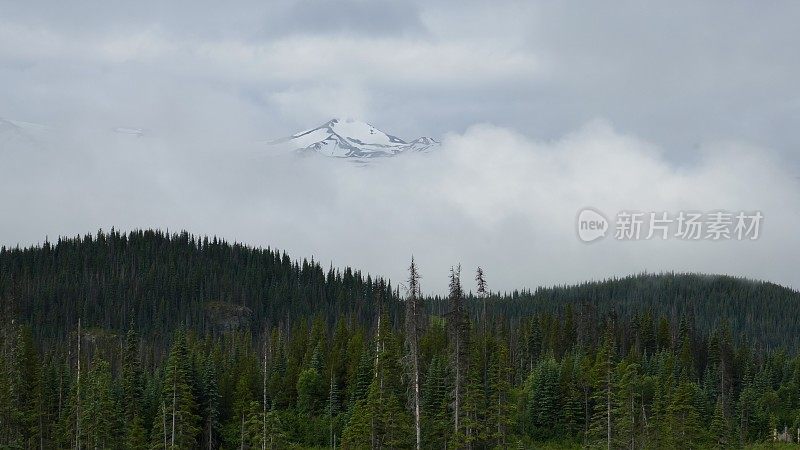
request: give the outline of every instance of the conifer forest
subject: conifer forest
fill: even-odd
[[[477,267],[451,267],[448,295],[426,295],[425,276],[409,256],[406,279],[391,281],[350,268],[324,267],[312,260],[297,260],[281,251],[229,243],[219,239],[149,230],[122,233],[114,230],[23,248],[1,248],[0,261],[0,449],[456,449],[577,448],[633,449],[758,448],[798,441],[800,430],[800,293],[777,285],[729,277],[679,273],[645,274],[577,285],[508,292],[492,291],[492,275]]]

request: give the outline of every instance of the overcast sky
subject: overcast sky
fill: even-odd
[[[442,291],[450,264],[484,265],[493,290],[581,281],[644,271],[678,270],[736,274],[800,287],[800,57],[799,2],[616,2],[614,7],[583,2],[507,2],[263,1],[11,2],[0,3],[0,119],[35,123],[18,129],[0,122],[0,245],[24,245],[99,229],[164,228],[216,235],[253,245],[285,248],[295,258],[309,257],[400,279],[412,252],[420,263],[428,292]],[[588,245],[576,239],[575,216],[586,205],[613,217],[621,209],[648,211],[763,211],[762,237],[754,242],[618,242],[610,238]],[[442,150],[425,158],[398,158],[365,168],[328,160],[299,160],[270,155],[261,142],[345,116],[360,118],[404,139],[430,135],[443,140]],[[117,127],[142,128],[141,138],[113,132]]]

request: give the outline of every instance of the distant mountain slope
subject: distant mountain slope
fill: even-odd
[[[339,158],[369,159],[395,156],[408,152],[424,152],[432,149],[439,145],[438,141],[428,137],[422,137],[409,142],[384,132],[370,124],[352,119],[341,119],[335,118],[320,126],[295,134],[290,137],[269,142],[274,146],[286,151],[293,151],[303,155],[318,154],[325,156]]]
[[[626,316],[650,312],[656,321],[662,316],[677,324],[683,317],[691,321],[700,332],[705,332],[726,321],[735,335],[741,339],[772,347],[785,346],[796,349],[800,347],[800,292],[789,288],[771,283],[718,275],[668,273],[664,274],[645,274],[568,286],[541,288],[534,292],[520,291],[494,298],[490,303],[492,313],[512,317],[524,317],[540,312],[562,311],[570,304],[575,314],[583,314],[588,319],[611,312]]]

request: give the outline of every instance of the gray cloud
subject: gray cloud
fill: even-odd
[[[797,286],[796,257],[785,250],[797,247],[798,197],[800,97],[795,85],[800,68],[793,46],[799,39],[796,3],[750,4],[673,2],[667,8],[633,2],[615,8],[547,2],[352,2],[241,2],[234,6],[213,2],[0,2],[0,117],[43,123],[52,128],[29,139],[0,135],[1,197],[7,211],[0,223],[1,244],[32,243],[50,235],[81,233],[101,227],[168,227],[286,248],[298,256],[311,255],[397,277],[412,251],[429,270],[429,286],[440,289],[450,263],[486,264],[502,289],[646,270],[699,270],[753,275]],[[571,223],[577,208],[588,204],[601,208],[764,209],[769,225],[759,243],[686,246],[681,243],[584,246],[575,240]],[[299,162],[269,159],[258,142],[317,125],[335,115],[357,116],[401,137],[449,136],[441,154],[423,161],[411,159],[359,170],[325,161]],[[143,128],[142,139],[113,134],[115,127]]]
[[[496,290],[599,278],[642,271],[676,270],[728,273],[772,280],[794,286],[800,285],[790,249],[799,247],[800,185],[774,152],[738,142],[720,142],[702,147],[698,163],[687,169],[668,162],[661,147],[617,131],[604,122],[593,122],[555,141],[534,140],[505,128],[488,125],[471,126],[465,133],[447,134],[441,150],[429,155],[407,155],[363,167],[325,158],[298,159],[290,155],[265,155],[263,144],[207,140],[202,136],[134,136],[106,131],[47,130],[41,147],[16,142],[0,186],[8,214],[0,225],[6,244],[35,242],[45,235],[78,234],[97,228],[155,227],[217,235],[255,245],[278,246],[297,256],[312,256],[326,264],[351,265],[402,280],[406,260],[413,254],[425,270],[427,290],[440,293],[446,286],[446,270],[451,264],[484,265]],[[758,241],[682,242],[678,240],[622,242],[609,239],[587,246],[576,239],[574,222],[577,211],[588,204],[612,216],[621,210],[663,211],[698,210],[762,211],[766,219]]]

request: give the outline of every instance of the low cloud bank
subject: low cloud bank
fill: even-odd
[[[412,254],[422,268],[424,291],[441,293],[445,290],[449,266],[461,263],[470,280],[475,266],[482,264],[494,291],[572,282],[647,271],[695,271],[741,275],[800,287],[797,250],[800,246],[800,184],[776,153],[739,142],[714,142],[699,148],[693,162],[676,167],[655,145],[615,130],[609,123],[595,121],[555,141],[537,141],[501,127],[475,124],[463,133],[444,136],[442,149],[429,154],[407,155],[362,166],[339,160],[271,154],[263,144],[213,136],[181,134],[163,135],[146,131],[141,137],[107,131],[48,130],[37,135],[3,133],[1,192],[4,211],[0,226],[3,245],[30,244],[61,235],[74,235],[104,229],[158,228],[213,235],[254,245],[283,248],[296,258],[313,257],[324,264],[349,265],[400,281]],[[759,240],[700,241],[660,240],[617,241],[612,236],[588,245],[576,238],[576,214],[583,207],[593,207],[612,218],[619,211],[761,211],[764,217]]]

